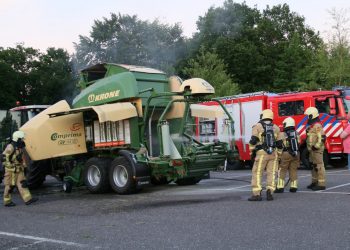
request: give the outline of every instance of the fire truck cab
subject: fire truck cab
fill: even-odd
[[[333,91],[290,92],[286,93],[279,93],[259,92],[225,97],[220,99],[233,118],[235,122],[234,126],[235,130],[234,137],[239,155],[240,164],[242,164],[246,161],[250,161],[249,142],[251,135],[252,126],[258,122],[262,110],[267,109],[271,109],[274,114],[274,122],[283,132],[283,127],[282,123],[285,118],[292,117],[296,123],[296,128],[301,138],[301,145],[300,150],[302,163],[305,167],[309,167],[308,158],[308,154],[305,143],[307,123],[307,118],[303,112],[309,107],[316,107],[320,113],[319,117],[324,129],[326,136],[324,160],[326,165],[329,160],[343,160],[344,156],[340,134],[347,125],[348,121],[346,119],[347,107],[344,103],[344,99],[339,91]],[[227,142],[230,137],[225,131],[225,116],[221,119],[214,120],[204,120],[198,121],[200,125],[200,131],[198,131],[198,135],[201,140],[209,141],[216,139]],[[207,103],[204,105],[216,105],[213,103]],[[336,164],[340,164],[344,161],[337,161]],[[234,164],[236,168],[241,166],[240,165]]]

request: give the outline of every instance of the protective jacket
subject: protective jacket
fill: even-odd
[[[306,132],[307,136],[306,143],[307,141],[307,148],[309,152],[309,156],[310,164],[312,168],[312,183],[309,187],[316,186],[325,188],[325,169],[323,159],[324,147],[324,143],[326,138],[321,123],[317,121],[318,122],[312,123]]]
[[[11,198],[11,194],[16,186],[24,202],[29,202],[32,198],[30,192],[27,187],[26,179],[24,173],[24,168],[26,167],[23,155],[23,149],[16,147],[15,143],[8,144],[3,153],[5,157],[4,168],[5,168],[4,183],[5,186],[4,191],[4,205],[8,204],[12,202]]]
[[[325,135],[323,129],[322,124],[318,122],[312,124],[307,128],[306,132],[307,134],[307,138],[306,140],[308,151],[322,152],[323,154],[324,149]]]
[[[254,163],[252,171],[252,190],[253,196],[259,196],[261,192],[262,188],[262,179],[264,170],[266,169],[267,176],[266,183],[266,188],[268,192],[273,192],[275,188],[275,173],[277,169],[278,165],[278,152],[280,153],[282,151],[283,147],[282,139],[279,127],[270,122],[267,127],[264,122],[260,122],[253,126],[252,131],[252,136],[250,142],[249,141],[250,150],[252,154],[256,153],[256,157],[253,157]]]
[[[284,133],[282,133],[283,137],[283,152],[281,156],[280,155],[279,174],[277,184],[277,188],[276,192],[283,192],[285,184],[285,179],[287,171],[289,172],[290,184],[290,191],[295,193],[298,187],[297,174],[297,170],[300,165],[300,155],[298,150],[300,142],[300,138],[294,128],[292,129],[285,129]]]

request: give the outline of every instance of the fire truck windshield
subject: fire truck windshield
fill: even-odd
[[[348,100],[344,98],[342,98],[343,105],[346,113],[348,113],[348,112],[350,109],[350,100]]]

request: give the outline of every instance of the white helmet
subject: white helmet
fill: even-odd
[[[25,136],[24,132],[22,131],[15,131],[12,136],[12,140],[16,142],[19,140],[17,139],[21,139],[23,140]]]
[[[270,119],[273,120],[273,114],[272,110],[268,109],[264,109],[266,110],[263,110],[261,114],[261,118],[262,120],[266,119]]]
[[[283,120],[283,126],[284,128],[291,127],[295,127],[295,122],[293,118],[291,117],[287,117],[287,118]]]
[[[312,118],[310,119],[314,119],[319,116],[319,114],[317,108],[313,107],[308,107],[310,108],[307,108],[304,114],[309,116],[310,117]]]

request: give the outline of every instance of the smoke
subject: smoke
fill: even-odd
[[[75,44],[76,53],[75,54],[77,68],[81,69],[97,63],[104,62],[127,64],[145,66],[159,69],[169,73],[173,73],[176,63],[184,56],[186,47],[182,29],[179,24],[170,25],[161,23],[157,20],[152,22],[139,20],[137,16],[121,15],[111,14],[111,18],[104,18],[103,21],[95,21],[89,37],[85,36],[80,36],[80,42]]]

